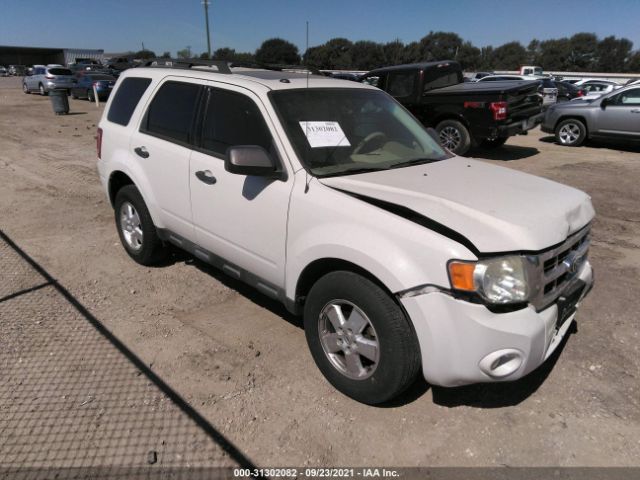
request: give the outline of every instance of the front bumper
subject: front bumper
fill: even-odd
[[[401,302],[413,323],[420,345],[424,378],[431,384],[445,386],[456,386],[484,382],[511,381],[523,377],[541,365],[556,349],[565,335],[575,316],[575,311],[557,328],[558,304],[554,304],[539,313],[531,306],[509,313],[493,313],[483,305],[456,299],[444,292],[436,291],[412,297],[401,298]],[[585,284],[577,307],[593,285],[593,272],[589,261],[585,263],[576,278]]]

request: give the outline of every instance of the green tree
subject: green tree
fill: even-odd
[[[424,60],[432,61],[443,60],[454,60],[463,42],[458,34],[451,32],[431,32],[420,40],[421,55]]]
[[[497,70],[514,70],[527,61],[527,50],[518,42],[510,42],[496,48],[493,52],[493,68]]]
[[[625,72],[640,74],[640,50],[637,50],[631,54],[628,58],[625,65]]]
[[[292,43],[280,38],[274,38],[264,41],[260,47],[256,50],[255,55],[256,60],[260,63],[269,64],[289,64],[291,65],[300,63],[300,56],[297,47]]]
[[[477,71],[479,68],[482,62],[481,50],[473,45],[467,41],[462,44],[459,48],[455,60],[459,62],[464,71]]]
[[[146,50],[141,50],[137,52],[134,54],[135,58],[142,59],[149,59],[156,58],[156,54],[153,51],[145,49]]]
[[[625,62],[630,54],[633,46],[632,42],[625,38],[618,39],[612,35],[601,40],[598,45],[597,54],[598,54],[597,67],[598,71],[605,72],[622,72],[625,68]]]
[[[420,43],[414,41],[406,45],[404,49],[404,59],[403,63],[413,63],[420,62],[426,60],[426,59],[423,55]]]
[[[577,33],[570,38],[568,42],[569,50],[565,61],[564,68],[569,71],[591,71],[595,68],[597,60],[598,39],[596,35],[592,33]]]
[[[161,57],[162,58],[171,58],[171,55],[169,51],[164,51]]]
[[[385,65],[385,55],[382,45],[371,41],[357,41],[351,46],[352,68],[359,70],[369,70],[380,67]]]
[[[540,66],[545,70],[551,70],[562,71],[566,70],[567,63],[571,50],[571,44],[568,38],[562,38],[558,39],[551,39],[540,42]]]
[[[177,57],[181,59],[184,59],[191,58],[191,51],[190,47],[185,47],[187,48],[177,51]]]
[[[353,68],[353,61],[351,52],[353,45],[353,43],[347,39],[343,38],[334,38],[325,43],[322,54],[327,56],[324,62],[328,69],[349,69]]]
[[[404,51],[405,47],[403,43],[398,39],[387,43],[382,46],[383,51],[386,65],[396,65],[404,63],[405,61]]]

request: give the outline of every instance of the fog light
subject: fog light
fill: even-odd
[[[523,361],[523,355],[519,350],[513,349],[504,349],[490,353],[481,360],[479,364],[480,369],[486,374],[493,378],[501,378],[509,376],[519,369]]]

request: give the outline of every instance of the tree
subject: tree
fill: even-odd
[[[494,69],[494,50],[492,46],[481,47],[480,60],[480,70],[489,71]]]
[[[423,56],[422,50],[420,44],[420,43],[414,41],[406,45],[404,49],[404,59],[403,63],[412,63],[419,62],[425,60]]]
[[[640,50],[637,50],[630,55],[627,60],[625,67],[625,72],[640,74]]]
[[[598,55],[597,66],[598,71],[605,72],[622,72],[625,68],[625,62],[631,51],[633,45],[631,41],[625,38],[618,39],[614,36],[609,36],[599,42],[597,50]]]
[[[431,61],[446,60],[454,60],[460,47],[462,46],[463,42],[460,36],[452,32],[431,32],[420,40],[421,55],[423,59]]]
[[[383,48],[380,44],[370,41],[357,41],[351,46],[352,68],[359,70],[370,70],[385,65],[385,56]]]
[[[161,58],[171,58],[171,55],[169,51],[165,51],[161,56]]]
[[[477,71],[480,66],[482,61],[481,50],[473,45],[467,41],[462,44],[459,48],[455,60],[459,62],[463,70],[468,71]]]
[[[150,50],[145,49],[139,51],[134,54],[135,58],[142,59],[149,59],[156,58],[156,53]]]
[[[571,46],[569,39],[565,38],[558,39],[551,39],[540,42],[540,66],[542,66],[544,70],[557,70],[562,71],[566,70],[567,60],[570,54]]]
[[[518,42],[510,42],[496,48],[493,52],[493,61],[494,69],[499,70],[514,70],[526,62],[527,56],[527,50]]]
[[[203,60],[207,60],[209,59],[209,55],[208,52],[204,52],[200,54],[198,58]]]
[[[396,65],[404,63],[405,59],[404,52],[405,47],[403,43],[398,39],[395,40],[382,45],[382,47],[386,65]]]
[[[353,46],[352,42],[344,38],[334,38],[325,43],[323,53],[326,57],[325,63],[328,69],[349,69],[353,68],[353,61],[351,51]]]
[[[187,48],[177,51],[177,57],[182,59],[191,58],[191,48],[189,47],[185,47]]]
[[[598,39],[596,35],[592,33],[579,33],[572,36],[568,42],[569,49],[564,68],[570,71],[591,71],[596,67],[597,59]]]
[[[300,64],[300,56],[297,47],[292,43],[280,38],[273,38],[264,41],[260,47],[256,50],[255,55],[256,60],[260,63],[269,64]]]

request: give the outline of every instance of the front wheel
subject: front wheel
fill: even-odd
[[[40,95],[45,96],[47,95],[47,93],[43,85],[41,83],[39,86],[39,91]]]
[[[584,123],[576,119],[567,119],[558,124],[555,130],[556,141],[562,145],[575,147],[579,146],[584,142],[587,133]]]
[[[155,265],[164,259],[167,253],[158,235],[147,207],[138,189],[132,185],[127,185],[118,191],[115,201],[115,220],[120,240],[129,256],[139,264],[147,266]]]
[[[304,325],[308,346],[318,367],[328,381],[337,389],[349,397],[366,404],[379,404],[390,400],[400,394],[414,382],[420,367],[420,350],[415,333],[403,311],[387,292],[370,280],[353,272],[337,271],[323,276],[313,285],[306,299],[304,311]]]
[[[30,94],[30,91],[27,86],[26,83],[23,83],[23,92],[26,94]]]
[[[456,155],[465,155],[471,147],[471,137],[469,132],[465,125],[456,120],[444,120],[437,125],[436,129],[441,145]]]

